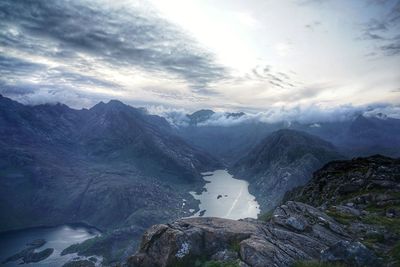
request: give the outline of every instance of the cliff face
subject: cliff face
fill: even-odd
[[[338,262],[347,266],[399,266],[400,222],[400,164],[399,160],[378,156],[347,161],[331,162],[317,172],[308,184],[287,194],[285,198],[297,201],[287,201],[261,220],[246,219],[237,221],[215,218],[197,218],[183,219],[167,225],[155,225],[148,230],[143,237],[139,251],[127,261],[126,266],[208,266],[212,263],[221,264],[215,266],[292,266],[300,261]],[[298,202],[303,201],[310,204]]]

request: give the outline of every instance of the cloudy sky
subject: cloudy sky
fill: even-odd
[[[136,106],[158,106],[191,110],[202,108],[225,110],[307,109],[312,111],[340,107],[362,107],[374,105],[396,107],[400,104],[400,0],[394,0],[156,0],[122,0],[118,1],[86,0],[53,1],[41,0],[1,0],[0,5],[0,94],[28,104],[51,102],[62,102],[76,108],[89,107],[102,100],[117,99]]]

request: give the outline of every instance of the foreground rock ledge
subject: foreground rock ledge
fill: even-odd
[[[247,219],[238,221],[218,218],[192,218],[182,219],[170,224],[162,224],[153,226],[147,230],[143,237],[138,253],[128,259],[126,266],[161,266],[194,266],[195,261],[212,259],[221,260],[236,260],[240,266],[289,266],[298,260],[320,259],[321,252],[341,242],[351,241],[350,235],[338,223],[321,211],[304,203],[290,201],[275,210],[269,223],[251,219]]]

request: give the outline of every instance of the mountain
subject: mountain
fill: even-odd
[[[255,194],[263,210],[267,210],[272,208],[279,203],[285,192],[295,187],[305,184],[310,178],[313,172],[331,160],[341,158],[341,156],[335,149],[333,145],[317,137],[303,132],[285,129],[274,132],[268,136],[263,140],[245,156],[232,166],[230,171],[234,173],[236,177],[247,179],[250,184],[250,191]]]
[[[388,266],[399,266],[400,218],[400,160],[377,155],[366,158],[359,158],[343,161],[332,161],[316,172],[307,184],[294,190],[286,195],[286,199],[275,209],[258,220],[253,219],[233,220],[217,218],[187,218],[168,224],[155,225],[148,229],[143,236],[138,252],[130,257],[126,263],[127,267],[167,266],[277,266],[281,267],[294,266]]]
[[[211,110],[205,109],[201,109],[203,110],[199,110],[191,114],[186,115],[189,119],[189,124],[192,125],[196,125],[200,123],[202,123],[208,120],[215,112]]]
[[[209,125],[205,126],[192,126],[182,127],[178,129],[178,134],[187,142],[191,144],[191,145],[209,153],[217,158],[227,166],[228,166],[235,162],[253,148],[268,134],[277,128],[273,128],[269,125],[263,124],[255,124],[248,127],[242,125],[222,126],[213,126]]]
[[[0,96],[0,208],[0,231],[4,231],[37,226],[71,223],[87,223],[110,233],[101,238],[111,237],[116,255],[122,253],[115,236],[126,238],[130,237],[129,243],[130,249],[134,249],[135,242],[131,240],[132,235],[139,237],[142,231],[151,224],[190,215],[189,209],[198,209],[197,203],[188,192],[203,187],[201,172],[215,169],[219,163],[212,157],[187,144],[183,139],[176,135],[164,118],[145,114],[143,110],[134,108],[117,101],[106,103],[99,103],[90,109],[74,110],[63,104],[49,105],[27,106]],[[182,205],[183,198],[187,200],[186,207]]]

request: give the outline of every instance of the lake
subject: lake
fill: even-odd
[[[78,255],[74,254],[70,254],[63,256],[60,255],[62,250],[73,244],[79,243],[100,234],[100,232],[93,228],[80,225],[61,225],[63,226],[51,227],[41,227],[7,232],[0,234],[0,265],[3,266],[17,266],[20,261],[10,262],[6,264],[1,264],[6,258],[15,254],[24,249],[26,244],[38,239],[45,239],[47,243],[35,251],[40,251],[47,248],[53,248],[54,252],[46,259],[37,263],[32,263],[21,265],[31,267],[35,266],[40,267],[48,267],[61,266]],[[100,257],[96,257],[100,264],[101,259]],[[80,257],[83,259],[86,257]]]
[[[254,196],[249,193],[248,188],[248,183],[247,181],[235,178],[225,170],[219,170],[211,172],[203,173],[203,179],[207,182],[204,188],[205,190],[199,194],[190,191],[194,198],[200,201],[199,212],[193,215],[195,217],[201,216],[208,217],[217,217],[233,219],[240,219],[249,217],[252,218],[257,218],[257,216],[260,212],[259,205]]]

